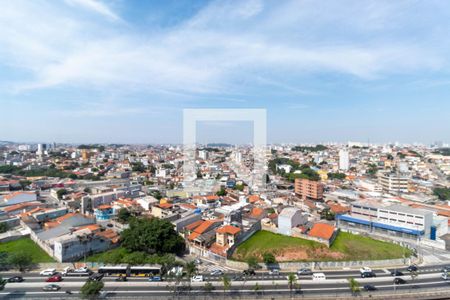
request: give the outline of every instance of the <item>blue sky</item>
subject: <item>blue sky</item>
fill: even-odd
[[[0,140],[64,142],[181,143],[183,108],[266,108],[268,117],[268,142],[325,142],[330,141],[417,142],[450,141],[450,4],[446,1],[203,1],[148,1],[102,0],[26,1],[17,0],[3,2],[0,17],[0,101],[1,113]],[[220,140],[246,142],[253,129],[247,124],[213,123],[199,130],[199,140],[212,141]]]

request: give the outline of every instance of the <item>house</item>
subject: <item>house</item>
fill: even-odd
[[[94,214],[97,220],[102,221],[111,219],[111,218],[114,213],[113,207],[110,205],[109,205],[103,204],[105,205],[101,205],[94,209]]]
[[[212,244],[209,250],[212,252],[221,256],[227,257],[228,251],[237,241],[238,237],[241,232],[240,228],[230,225],[226,225],[221,227],[216,230],[216,242]]]
[[[278,233],[290,236],[292,234],[291,229],[298,226],[306,223],[307,219],[306,215],[303,215],[300,209],[293,207],[285,207],[278,216]]]
[[[337,235],[337,231],[335,226],[329,224],[323,223],[315,223],[308,233],[308,236],[314,238],[319,242],[326,244],[329,248]]]
[[[93,253],[102,252],[110,249],[118,245],[119,235],[111,229],[104,230],[98,225],[94,224],[79,227],[67,234],[59,236],[51,240],[54,246],[53,256],[57,261],[61,262],[76,261],[83,257],[90,255]]]
[[[186,226],[186,233],[188,242],[192,243],[196,246],[205,247],[209,247],[215,239],[215,233],[214,229],[218,227],[222,224],[222,220],[217,219],[215,220],[205,220],[200,223],[194,222],[197,226]]]
[[[0,199],[0,207],[9,206],[21,203],[37,201],[37,196],[36,192],[29,192],[17,191],[6,195],[1,198]]]

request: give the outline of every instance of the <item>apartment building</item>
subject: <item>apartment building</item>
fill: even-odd
[[[408,191],[408,185],[410,177],[408,173],[381,172],[380,171],[378,179],[383,191],[392,194],[407,193]]]
[[[324,188],[323,184],[319,181],[315,181],[307,179],[300,178],[296,178],[295,181],[294,189],[295,193],[304,199],[322,200],[323,198],[323,194]]]

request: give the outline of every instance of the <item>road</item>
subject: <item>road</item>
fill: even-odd
[[[432,289],[448,289],[450,295],[450,282],[441,279],[441,266],[437,265],[420,268],[418,276],[414,281],[405,268],[398,269],[406,274],[401,277],[408,283],[395,286],[389,269],[375,270],[377,277],[361,279],[358,271],[333,271],[325,272],[327,280],[313,281],[310,276],[301,276],[297,282],[300,289],[289,290],[285,273],[275,276],[270,275],[266,272],[260,272],[255,276],[249,276],[244,280],[236,281],[232,280],[230,289],[227,293],[235,296],[242,295],[256,295],[255,287],[258,283],[259,293],[266,295],[275,295],[295,293],[299,293],[303,296],[316,296],[325,294],[332,295],[349,295],[349,287],[347,278],[354,277],[361,285],[370,284],[376,287],[377,291],[369,292],[373,295],[390,292],[404,292],[416,294],[420,291]],[[46,285],[45,278],[40,276],[36,273],[27,273],[22,275],[25,281],[21,283],[8,283],[0,293],[0,297],[9,298],[79,298],[78,291],[87,279],[82,277],[64,277],[63,281],[57,284],[61,286],[61,290],[57,292],[42,292],[42,287]],[[102,280],[105,284],[104,291],[108,291],[108,298],[121,297],[166,297],[174,295],[174,282],[169,281],[159,282],[150,282],[145,278],[131,278],[126,282],[116,282],[113,277],[106,277]],[[179,295],[188,294],[201,296],[212,295],[223,292],[222,278],[218,276],[212,276],[205,274],[203,279],[213,284],[214,290],[205,292],[205,282],[194,282],[190,284],[186,279],[180,283],[177,288]],[[4,278],[12,277],[12,273],[0,274]],[[227,274],[229,278],[233,278],[234,274]],[[191,291],[187,290],[189,285],[191,286]],[[370,293],[362,291],[363,295]],[[71,295],[65,293],[71,291]]]

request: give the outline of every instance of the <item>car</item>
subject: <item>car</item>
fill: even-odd
[[[241,274],[237,274],[231,279],[234,281],[239,281],[243,280],[243,276]]]
[[[280,269],[274,268],[275,269],[270,269],[269,272],[270,275],[279,275],[280,273]]]
[[[44,291],[57,291],[61,289],[61,287],[59,285],[55,284],[47,284],[49,285],[45,285],[42,289]]]
[[[391,272],[391,276],[403,276],[404,275],[403,272],[396,270]]]
[[[52,268],[48,269],[46,269],[40,272],[40,275],[43,276],[52,276],[56,274],[56,269]]]
[[[376,274],[372,271],[370,272],[365,272],[361,273],[361,278],[367,278],[376,277]]]
[[[203,264],[202,263],[202,261],[198,258],[194,260],[194,264],[197,265]]]
[[[364,267],[360,268],[360,273],[372,272],[372,269],[368,267]]]
[[[444,266],[443,268],[442,266],[441,272],[444,272],[442,273],[450,271],[450,266]]]
[[[46,282],[59,282],[63,280],[61,276],[59,275],[54,275],[46,279]]]
[[[223,271],[219,270],[213,270],[210,274],[210,275],[215,276],[220,276],[224,274]]]
[[[419,270],[418,269],[417,265],[410,265],[409,267],[408,265],[407,271],[411,272],[415,272]]]
[[[149,281],[152,282],[158,282],[162,281],[162,278],[159,276],[151,276],[150,278],[149,276]]]
[[[252,276],[256,275],[256,274],[255,270],[251,269],[246,269],[248,270],[244,270],[242,273],[242,275],[247,276]]]
[[[297,272],[297,275],[312,275],[312,270],[308,268],[301,268],[303,269],[299,269]]]
[[[87,267],[81,267],[79,268],[74,270],[75,273],[86,273],[90,271]]]
[[[406,282],[404,279],[400,278],[394,278],[393,283],[396,284],[405,284]]]
[[[104,276],[105,275],[100,273],[96,273],[94,274],[93,274],[89,276],[89,280],[96,281],[101,281]]]
[[[22,282],[24,281],[23,277],[19,276],[13,276],[15,277],[11,277],[7,279],[7,282],[11,283],[18,282]]]
[[[366,291],[374,291],[378,289],[374,286],[369,284],[365,285],[364,284],[363,289]]]
[[[106,299],[113,293],[107,292],[109,291],[104,291],[102,290],[97,297],[97,299]]]
[[[201,275],[195,275],[191,278],[191,282],[202,282],[203,280],[203,276]]]

